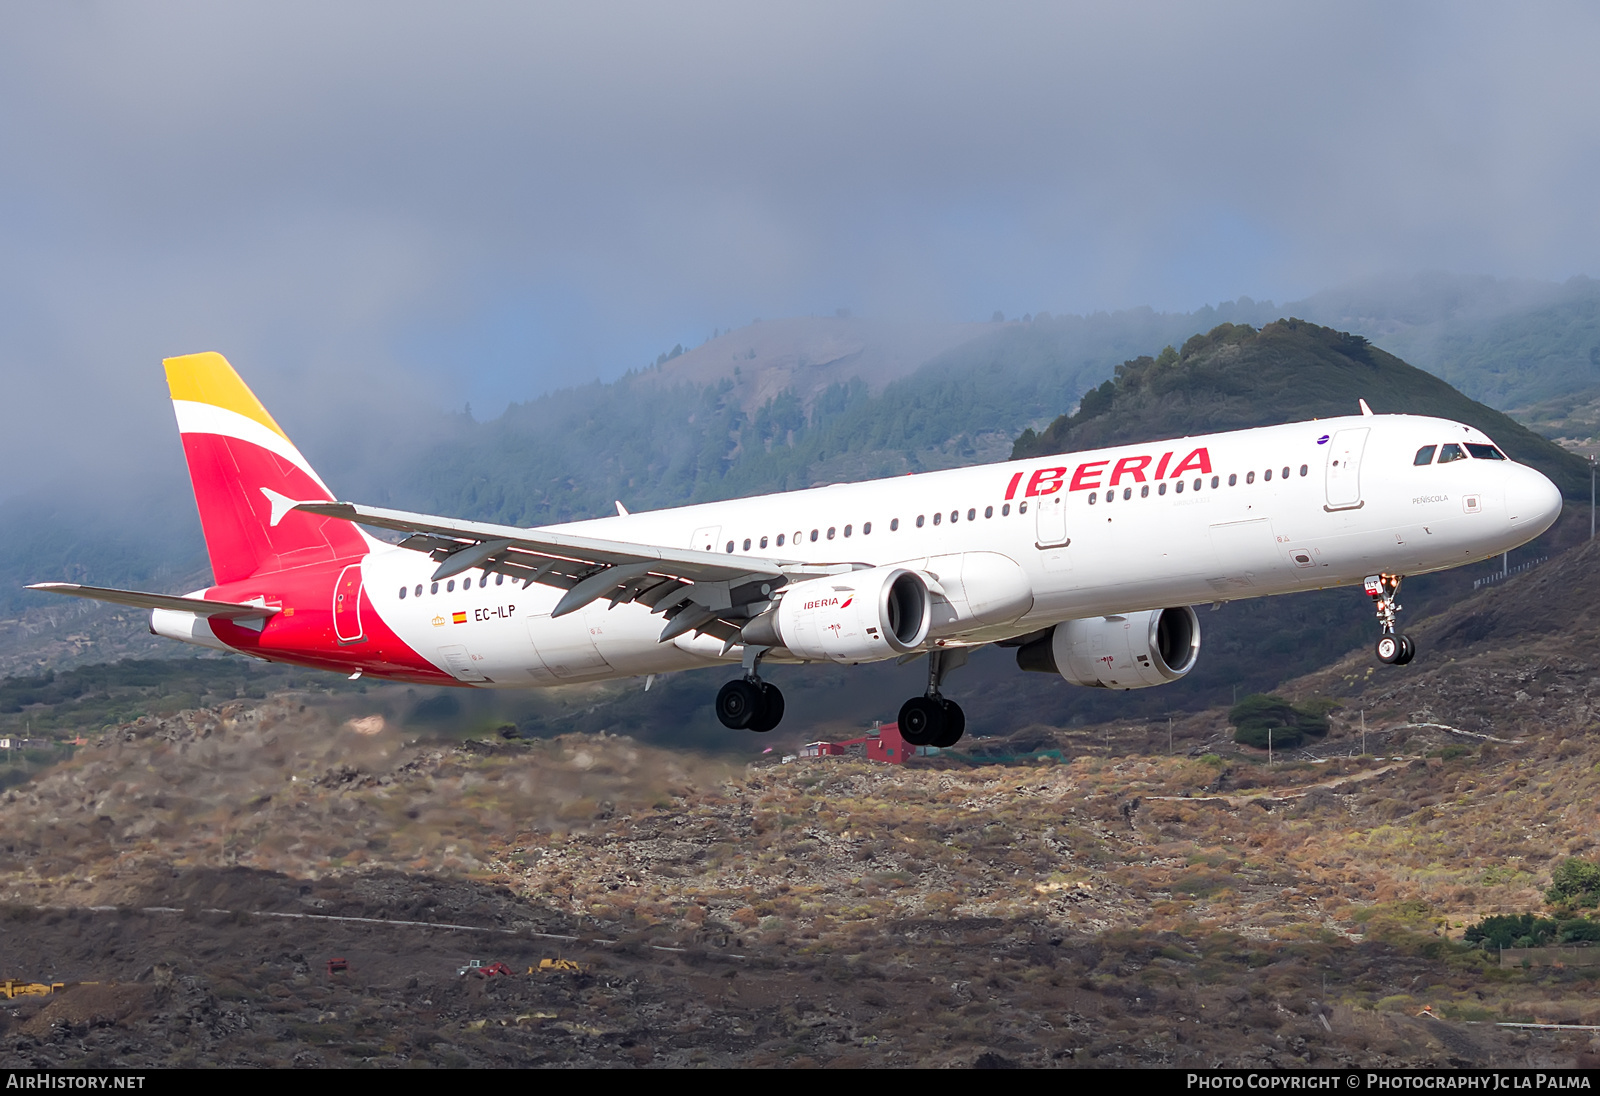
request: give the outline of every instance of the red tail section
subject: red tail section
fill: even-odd
[[[221,354],[204,353],[168,359],[164,363],[216,584],[221,585],[264,573],[365,555],[370,543],[353,523],[288,510],[295,501],[333,501],[333,495]]]

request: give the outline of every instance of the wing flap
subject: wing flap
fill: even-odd
[[[851,571],[863,565],[849,562],[822,565],[750,556],[729,556],[710,552],[580,536],[544,529],[529,529],[451,519],[347,503],[300,502],[295,509],[409,534],[399,545],[425,554],[438,563],[435,580],[477,567],[522,580],[524,587],[535,582],[566,591],[554,615],[564,615],[602,598],[614,605],[638,601],[657,613],[668,613],[689,602],[711,611],[701,618],[741,617],[744,605],[761,601],[789,581]],[[719,631],[736,631],[737,625],[724,624]],[[681,627],[677,632],[708,629]]]

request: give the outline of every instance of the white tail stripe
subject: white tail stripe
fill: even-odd
[[[334,496],[295,446],[279,434],[251,418],[212,404],[181,400],[172,400],[180,433],[212,434],[244,441],[268,450],[303,471],[326,493],[330,501]]]

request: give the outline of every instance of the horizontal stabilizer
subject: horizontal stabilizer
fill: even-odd
[[[215,601],[189,596],[160,594],[102,588],[62,582],[48,582],[29,585],[28,589],[86,598],[143,609],[161,609],[194,613],[201,616],[238,620],[254,618],[264,619],[278,612],[277,608],[261,605]]]

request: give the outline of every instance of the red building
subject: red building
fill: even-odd
[[[906,743],[900,734],[897,723],[879,724],[874,734],[835,743],[824,741],[809,743],[802,747],[799,757],[841,756],[854,753],[857,747],[863,748],[867,760],[901,765],[918,752],[918,748]]]

